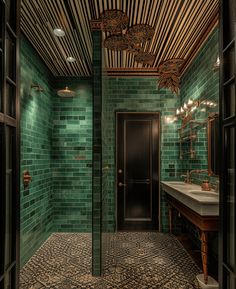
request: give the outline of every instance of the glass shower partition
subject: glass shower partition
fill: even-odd
[[[110,119],[109,109],[106,105],[106,98],[108,82],[108,78],[106,70],[106,61],[104,51],[103,47],[102,54],[102,225],[102,241],[101,252],[102,256],[101,261],[102,274],[104,274],[107,269],[111,270],[111,266],[115,268],[116,264],[115,256],[114,243],[115,234],[113,233],[116,231],[115,214],[115,204],[114,200],[115,196],[114,186],[115,164],[111,163],[111,159],[110,155],[115,153],[115,143],[112,147],[109,143],[109,134],[113,131],[112,128],[115,124],[113,120],[114,119]]]

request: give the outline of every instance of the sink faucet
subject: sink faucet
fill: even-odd
[[[198,170],[200,169],[196,169],[194,170],[190,170],[192,171],[187,170],[186,175],[181,175],[182,177],[186,177],[185,178],[184,182],[187,183],[191,184],[192,182],[191,176],[193,173],[197,173],[208,172],[208,170],[202,170],[204,169]]]
[[[191,177],[190,172],[188,169],[185,175],[182,175],[180,176],[185,178],[184,181],[186,183],[191,183]]]

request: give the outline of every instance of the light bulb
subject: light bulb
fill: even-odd
[[[193,104],[193,100],[191,99],[189,99],[187,105],[189,107],[191,107]]]

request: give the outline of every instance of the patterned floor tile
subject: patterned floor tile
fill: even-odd
[[[104,259],[104,272],[103,277],[98,278],[91,275],[91,234],[73,233],[54,233],[50,237],[21,270],[20,279],[20,289],[39,289],[43,288],[50,289],[122,289],[197,289],[196,275],[199,273],[199,269],[176,238],[172,235],[153,232],[137,233],[124,232],[109,235],[109,241]]]

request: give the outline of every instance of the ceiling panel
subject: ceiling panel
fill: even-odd
[[[89,21],[93,19],[99,19],[102,12],[108,9],[120,9],[128,15],[129,19],[129,28],[136,24],[150,24],[155,30],[152,40],[142,44],[145,51],[150,52],[156,56],[153,65],[139,63],[134,60],[134,55],[125,51],[114,51],[104,48],[105,63],[109,73],[113,74],[119,71],[119,73],[126,72],[143,71],[156,72],[159,65],[162,61],[173,58],[181,58],[185,60],[182,69],[182,73],[191,62],[193,58],[212,30],[217,25],[218,17],[218,0],[206,0],[202,1],[196,0],[106,0],[42,0],[38,1],[26,0],[22,0],[21,19],[21,26],[22,30],[48,67],[55,76],[87,76],[91,75],[92,69],[92,40]],[[53,29],[57,27],[62,28],[66,33],[65,37],[58,37],[54,35]],[[72,63],[68,63],[65,59],[69,56],[76,57],[76,62]],[[104,40],[109,34],[103,32]]]

